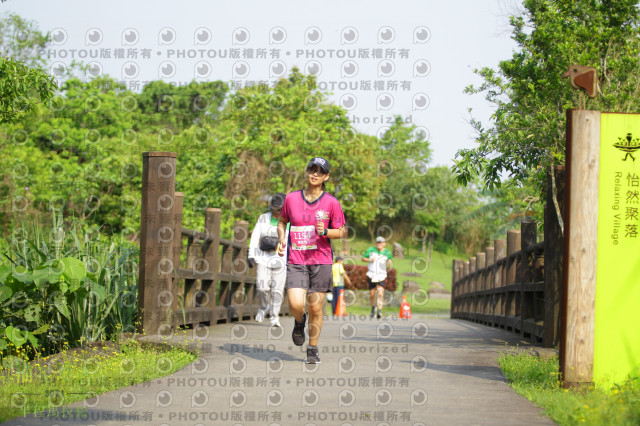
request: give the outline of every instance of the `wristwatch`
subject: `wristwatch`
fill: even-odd
[[[322,234],[318,234],[321,236],[326,236],[328,232],[327,228],[325,228]]]

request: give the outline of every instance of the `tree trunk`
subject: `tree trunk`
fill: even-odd
[[[368,230],[370,234],[370,237],[371,241],[375,241],[375,232],[377,223],[375,220],[368,224]]]

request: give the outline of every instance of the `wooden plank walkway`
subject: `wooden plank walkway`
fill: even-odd
[[[306,351],[292,344],[290,336],[293,318],[282,318],[284,329],[270,328],[267,321],[224,324],[200,330],[196,338],[203,344],[200,360],[169,376],[143,384],[110,392],[95,399],[63,407],[67,412],[66,418],[18,418],[3,424],[8,425],[167,425],[398,425],[548,425],[554,423],[543,416],[541,410],[509,388],[496,362],[498,354],[507,349],[505,344],[527,348],[529,344],[511,333],[463,321],[416,316],[408,321],[386,316],[379,320],[353,316],[326,319],[319,344],[321,364],[313,366],[303,363]],[[82,411],[82,418],[72,418]]]

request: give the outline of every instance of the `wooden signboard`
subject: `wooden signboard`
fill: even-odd
[[[610,386],[640,372],[640,307],[640,178],[640,114],[620,114],[581,110],[569,110],[567,117],[567,168],[566,205],[568,209],[564,240],[563,297],[561,309],[560,368],[565,385],[573,387],[593,383],[604,386]]]

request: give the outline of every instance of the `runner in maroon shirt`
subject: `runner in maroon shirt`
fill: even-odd
[[[324,191],[326,182],[329,178],[330,165],[326,159],[316,156],[307,165],[307,185],[304,189],[292,192],[286,196],[278,225],[279,244],[278,253],[282,256],[287,252],[288,256],[287,271],[287,292],[290,312],[295,319],[292,337],[294,344],[302,346],[305,340],[304,328],[307,317],[305,310],[305,302],[308,298],[309,332],[309,343],[306,362],[314,364],[320,363],[317,346],[318,339],[323,325],[322,305],[326,294],[332,291],[333,281],[332,271],[333,255],[329,239],[342,238],[346,235],[344,214],[337,199]],[[286,224],[290,222],[289,241],[285,239]]]

